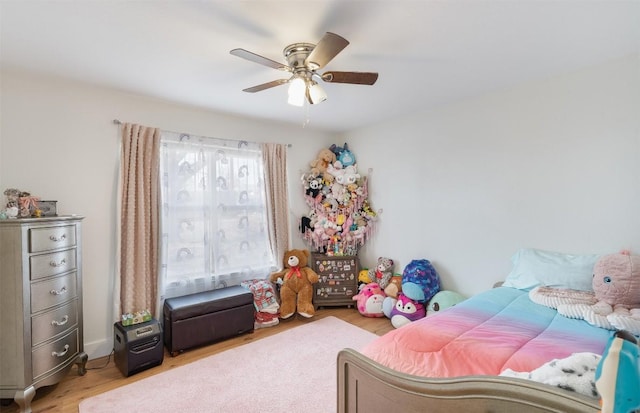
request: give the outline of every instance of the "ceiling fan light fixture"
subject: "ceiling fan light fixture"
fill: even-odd
[[[315,72],[324,67],[342,51],[349,43],[346,39],[334,33],[326,32],[317,44],[307,43],[294,43],[285,47],[283,51],[287,64],[283,64],[241,48],[231,49],[230,54],[266,66],[291,73],[291,77],[287,79],[280,79],[243,89],[244,92],[254,93],[288,83],[288,103],[292,105],[302,107],[306,101],[311,104],[317,104],[327,100],[327,94],[317,83],[322,82],[367,85],[373,85],[378,77],[378,72],[333,71],[322,74]]]
[[[301,77],[295,76],[290,82],[288,90],[288,103],[291,105],[300,107],[304,105],[304,101],[306,93],[306,82]]]
[[[328,98],[326,93],[317,82],[311,81],[308,87],[309,99],[312,104],[317,104],[323,102]]]

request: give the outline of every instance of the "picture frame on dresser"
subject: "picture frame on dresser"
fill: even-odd
[[[68,374],[73,365],[77,363],[79,375],[85,375],[88,356],[84,351],[83,338],[82,294],[82,216],[58,216],[56,217],[24,218],[0,220],[0,283],[0,323],[4,332],[0,337],[0,397],[4,399],[13,398],[23,413],[31,413],[31,402],[38,388],[55,384]]]
[[[53,217],[57,216],[57,201],[47,200],[40,200],[42,201],[38,201],[38,208],[41,212],[41,216],[44,217]]]

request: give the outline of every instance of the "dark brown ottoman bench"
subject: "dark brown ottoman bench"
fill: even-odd
[[[251,292],[240,286],[232,286],[214,290],[166,299],[164,303],[163,314],[164,343],[172,356],[187,349],[218,341],[244,333],[254,331],[254,311],[253,296]]]

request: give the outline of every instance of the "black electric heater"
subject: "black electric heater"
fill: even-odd
[[[162,336],[162,328],[160,323],[154,319],[149,321],[129,326],[123,326],[121,322],[114,323],[114,357],[116,365],[124,376],[127,377],[163,363],[164,351]]]

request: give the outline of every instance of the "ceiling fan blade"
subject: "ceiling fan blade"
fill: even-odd
[[[310,53],[305,60],[305,65],[312,70],[316,70],[323,67],[328,63],[350,43],[347,40],[336,34],[327,31],[326,33]]]
[[[289,82],[289,79],[279,79],[273,81],[258,85],[248,88],[242,90],[245,92],[253,93],[257,92],[274,87],[284,84]]]
[[[260,64],[276,69],[286,71],[292,71],[289,67],[281,63],[275,61],[254,53],[241,48],[237,48],[230,51],[230,54]]]
[[[338,72],[335,71],[331,72],[327,72],[323,73],[321,77],[325,82],[334,83],[347,83],[351,84],[372,85],[377,81],[378,77],[378,73],[372,72]]]

